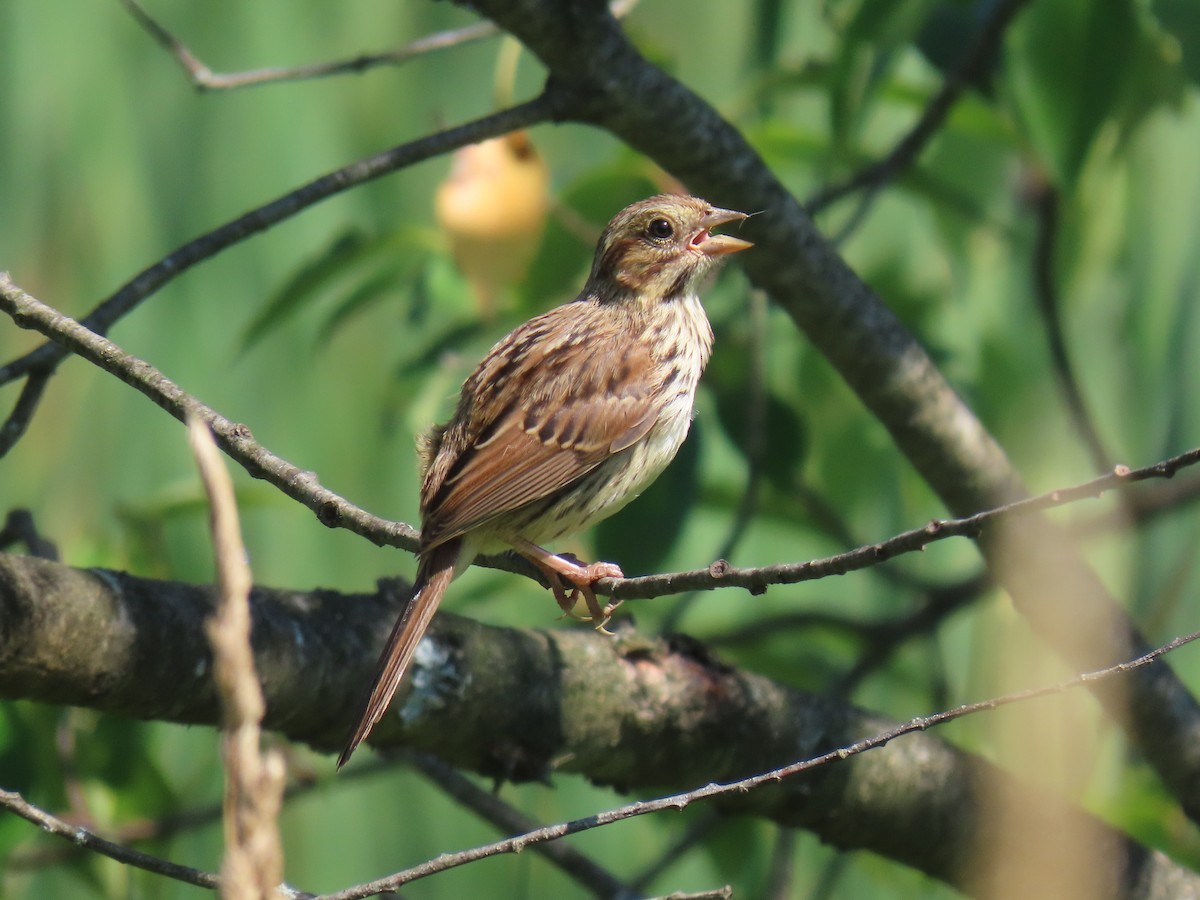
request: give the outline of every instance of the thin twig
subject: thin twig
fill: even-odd
[[[1032,278],[1037,306],[1044,324],[1053,370],[1074,428],[1084,443],[1096,472],[1111,469],[1112,458],[1105,447],[1093,417],[1090,413],[1069,355],[1060,311],[1059,294],[1054,273],[1059,223],[1059,192],[1055,186],[1045,183],[1038,185],[1033,202],[1037,226],[1033,249]]]
[[[195,55],[185,43],[154,18],[135,0],[119,0],[139,25],[162,47],[174,57],[193,85],[200,91],[227,90],[281,82],[290,82],[349,74],[360,74],[377,67],[386,66],[398,67],[416,58],[438,51],[466,45],[500,34],[500,29],[490,21],[483,21],[458,28],[436,32],[414,40],[396,49],[373,54],[362,54],[346,59],[289,67],[269,67],[230,73],[217,73]],[[611,5],[612,14],[619,19],[637,4],[637,0],[618,0]]]
[[[995,5],[966,50],[961,61],[947,76],[939,90],[929,102],[915,124],[885,157],[859,170],[844,181],[821,189],[804,203],[810,215],[814,215],[848,194],[866,188],[868,198],[873,198],[880,187],[911,166],[941,127],[967,87],[985,74],[995,57],[1006,29],[1016,15],[1030,0],[1002,0]],[[866,212],[861,207],[854,218],[860,218]]]
[[[161,46],[173,55],[194,86],[201,91],[233,89],[284,81],[297,81],[346,74],[359,74],[379,66],[399,66],[417,57],[436,51],[472,43],[499,33],[499,28],[489,21],[427,35],[396,49],[375,54],[363,54],[348,59],[291,67],[272,67],[225,74],[213,72],[206,64],[193,54],[186,44],[157,21],[135,0],[119,0],[135,20]]]
[[[482,789],[454,768],[427,754],[409,754],[408,758],[410,763],[458,803],[506,834],[525,833],[536,829],[536,822],[492,793]],[[574,848],[567,845],[551,843],[538,845],[534,849],[574,880],[599,897],[612,898],[618,897],[630,900],[642,896],[639,891],[623,882],[610,872]]]
[[[223,803],[219,802],[154,818],[137,818],[116,826],[112,832],[118,842],[134,842],[159,840],[218,822],[223,815]],[[66,862],[87,850],[73,845],[57,844],[52,848],[19,848],[5,860],[8,872],[31,871]],[[370,777],[395,768],[397,762],[393,759],[378,756],[339,774],[337,784],[342,787],[347,781]],[[284,793],[284,803],[330,785],[333,779],[308,777],[289,785]]]
[[[1200,639],[1200,631],[1177,638],[1132,660],[1078,675],[1054,684],[1024,690],[961,706],[928,716],[918,717],[872,736],[807,759],[757,775],[724,784],[710,784],[691,791],[639,802],[571,821],[536,829],[517,836],[457,853],[444,854],[433,860],[381,879],[322,896],[319,900],[357,900],[401,887],[407,883],[482,859],[509,853],[518,853],[528,847],[638,816],[670,810],[681,810],[697,802],[743,793],[883,746],[905,735],[925,730],[965,716],[1060,693],[1138,669],[1183,646]]]
[[[0,428],[0,457],[5,456],[24,434],[41,400],[50,378],[51,369],[29,371],[20,395],[11,413]]]
[[[126,353],[114,343],[42,303],[14,286],[6,273],[0,273],[0,307],[22,327],[29,327],[52,339],[66,352],[74,353],[103,369],[142,393],[181,422],[192,411],[211,428],[221,448],[253,476],[267,481],[314,512],[320,521],[330,527],[343,527],[377,542],[415,551],[418,544],[418,532],[410,526],[387,521],[367,513],[321,485],[314,473],[302,470],[265,449],[253,439],[247,427],[233,422],[196,400],[147,363]]]
[[[36,825],[48,833],[67,839],[79,847],[106,856],[119,862],[190,884],[211,889],[217,888],[219,884],[218,875],[171,862],[109,841],[88,830],[64,821],[29,803],[18,793],[0,789],[0,806]]]
[[[864,543],[852,529],[836,505],[820,491],[801,478],[796,476],[787,484],[787,491],[799,501],[806,515],[813,525],[839,545],[848,548],[853,548]],[[917,592],[937,591],[942,586],[898,567],[884,567],[874,570],[882,579],[897,587]]]
[[[719,559],[704,569],[622,579],[605,579],[596,584],[595,591],[621,600],[648,599],[691,590],[708,590],[720,587],[740,587],[761,595],[770,585],[799,583],[867,568],[902,554],[919,550],[935,542],[952,537],[977,537],[984,527],[1002,517],[1021,516],[1056,508],[1087,498],[1097,498],[1108,492],[1151,478],[1171,478],[1179,469],[1200,463],[1200,447],[1139,469],[1117,466],[1112,473],[1069,487],[1054,490],[957,519],[933,519],[925,526],[904,532],[884,541],[825,558],[796,563],[785,563],[753,568],[736,568]]]

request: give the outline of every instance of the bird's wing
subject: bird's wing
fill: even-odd
[[[620,340],[596,325],[590,304],[577,302],[554,310],[523,325],[496,346],[464,387],[464,403],[441,434],[422,489],[423,545],[433,547],[504,514],[549,497],[577,481],[613,455],[633,445],[651,429],[663,406],[653,357],[644,344],[627,336]]]

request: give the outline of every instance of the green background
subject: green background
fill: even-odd
[[[1115,460],[1138,466],[1200,444],[1197,288],[1200,283],[1200,5],[1184,0],[1041,0],[1017,18],[984,91],[969,92],[916,166],[883,192],[854,228],[855,196],[819,215],[853,267],[912,327],[1036,491],[1068,485],[1096,475],[1058,395],[1030,277],[1036,229],[1030,197],[1047,180],[1062,192],[1055,274],[1068,343],[1091,411]],[[116,2],[0,3],[0,264],[24,290],[76,317],[184,241],[348,162],[491,110],[497,39],[359,75],[200,94]],[[415,434],[449,411],[457,385],[495,338],[524,317],[572,297],[586,274],[591,248],[552,218],[541,256],[497,322],[481,322],[432,218],[432,194],[450,163],[442,158],[365,185],[252,238],[175,280],[112,330],[113,339],[340,494],[380,516],[415,522]],[[809,559],[915,527],[945,512],[863,408],[778,309],[765,308],[733,266],[705,294],[719,338],[686,451],[652,491],[596,532],[563,549],[620,562],[628,575],[704,566],[726,547],[749,478],[747,404],[760,352],[768,422],[755,517],[728,556],[738,566]],[[921,112],[988,3],[858,0],[803,3],[645,0],[626,23],[639,48],[723,111],[801,199],[887,151]],[[62,365],[28,434],[0,464],[1,506],[28,506],[68,563],[199,582],[212,578],[204,509],[182,427],[142,397],[78,359]],[[805,689],[830,690],[865,651],[852,626],[909,612],[929,584],[954,584],[980,569],[971,545],[957,540],[855,575],[749,595],[716,591],[679,608],[674,597],[627,605],[647,632],[664,622],[717,645],[729,660]],[[0,783],[55,811],[85,808],[99,831],[216,802],[221,794],[216,732],[17,704],[0,705]],[[283,813],[287,880],[306,890],[332,890],[497,836],[405,770],[333,779],[331,760],[291,747],[291,771],[320,781]],[[446,3],[209,2],[150,6],[215,71],[289,65],[371,52],[474,19]],[[996,593],[987,593],[856,685],[851,699],[899,719],[1064,675]],[[412,557],[321,526],[308,511],[235,472],[255,579],[267,585],[366,592],[383,575],[412,574]],[[1088,537],[1090,558],[1153,642],[1195,629],[1197,519],[1187,508],[1136,529]],[[1096,740],[1065,780],[1090,809],[1188,865],[1200,862],[1198,835],[1084,698],[1059,701]],[[0,817],[1,894],[8,897],[191,897],[198,890],[71,852],[13,816]],[[623,204],[657,190],[655,170],[605,134],[571,125],[533,129],[558,201],[598,227]],[[662,893],[732,883],[742,897],[763,893],[776,829],[757,821],[729,819],[650,887]],[[800,834],[789,897],[939,897],[953,892],[897,865],[861,853],[846,860]],[[406,897],[577,896],[582,890],[528,852],[468,867],[406,888]],[[509,626],[564,627],[549,597],[524,579],[476,569],[454,584],[450,609]],[[707,814],[697,809],[590,832],[572,843],[629,878]],[[632,800],[564,776],[549,786],[505,786],[501,795],[543,822],[570,819]],[[220,825],[207,825],[146,846],[179,862],[214,869],[220,857]],[[942,736],[1004,761],[1003,715],[957,723]],[[720,642],[739,628],[797,611],[844,615],[847,627],[781,626],[759,639]],[[6,362],[39,341],[0,321],[0,353]],[[516,96],[533,96],[542,81],[537,61],[522,57]],[[1063,521],[1085,523],[1116,506],[1111,498],[1066,509]],[[1200,684],[1194,651],[1171,658],[1186,683]]]

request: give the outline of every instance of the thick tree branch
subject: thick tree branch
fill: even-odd
[[[1181,896],[1180,890],[1200,890],[1195,877],[1064,803],[1020,786],[992,766],[920,732],[932,718],[897,726],[843,702],[790,690],[761,677],[721,665],[692,643],[650,640],[628,632],[611,641],[587,629],[523,632],[486,627],[443,614],[422,646],[412,682],[376,733],[380,745],[403,744],[492,776],[523,780],[565,771],[633,791],[687,790],[654,803],[670,809],[722,792],[715,786],[694,790],[696,784],[731,782],[756,774],[763,787],[720,797],[723,808],[805,828],[838,847],[870,849],[964,888],[971,855],[988,844],[993,823],[985,798],[998,787],[1025,798],[1029,829],[1064,825],[1087,830],[1098,870],[1110,875],[1115,897]],[[214,725],[220,716],[202,624],[214,606],[209,588],[146,580],[106,570],[83,571],[32,558],[0,555],[0,697],[73,704],[140,717]],[[265,725],[326,750],[339,747],[355,698],[396,615],[396,591],[356,597],[255,589],[251,599],[255,660],[268,704]],[[776,769],[826,754],[823,763],[803,762],[804,776]],[[503,853],[531,843],[527,835]],[[570,834],[583,824],[554,827]],[[1178,892],[1154,894],[1165,883]],[[852,752],[855,759],[830,764]]]
[[[747,792],[835,762],[841,762],[871,750],[882,748],[896,739],[968,715],[1034,699],[1147,666],[1172,651],[1200,639],[1200,631],[1177,638],[1139,658],[1101,671],[1088,673],[1051,686],[1032,689],[973,704],[968,704],[932,716],[922,717],[816,756],[727,784],[714,783],[684,793],[636,803],[577,820],[541,828],[460,853],[447,854],[416,867],[379,880],[328,895],[321,900],[355,900],[400,887],[415,880],[502,853],[512,853],[556,839],[632,817],[668,810],[679,810],[706,799]],[[1103,866],[1100,872],[1091,871],[1089,885],[1105,896],[1141,895],[1145,891],[1155,896],[1175,897],[1177,891],[1186,890],[1192,881],[1200,886],[1200,876],[1179,870],[1155,884],[1145,878],[1147,872],[1127,870],[1125,860],[1116,863],[1097,854],[1095,844],[1090,844],[1094,858],[1089,864]],[[1078,815],[1073,823],[1061,821],[1062,809],[1043,809],[1042,813],[1057,818],[1056,827],[1085,828],[1093,840],[1107,841],[1106,835]],[[1025,809],[1046,805],[1044,799],[1029,793],[1019,801]]]
[[[641,57],[602,5],[588,0],[477,0],[475,6],[523,42],[550,70],[551,86],[570,94],[569,116],[605,129],[664,167],[695,191],[724,207],[766,211],[745,224],[747,235],[757,246],[742,261],[753,283],[784,308],[889,432],[902,452],[955,515],[967,515],[1023,498],[1027,491],[1003,451],[946,380],[914,337],[818,232],[810,218],[735,128],[684,86]],[[1077,671],[1096,669],[1140,654],[1149,648],[1063,531],[1037,518],[990,530],[979,541],[988,564],[1033,628]],[[1123,682],[1122,692],[1100,684],[1095,693],[1144,754],[1193,819],[1200,820],[1200,706],[1167,665],[1141,669]]]

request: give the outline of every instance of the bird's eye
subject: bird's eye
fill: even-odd
[[[671,222],[664,218],[656,218],[651,221],[648,226],[647,231],[650,237],[659,240],[663,240],[671,238],[675,232]]]

